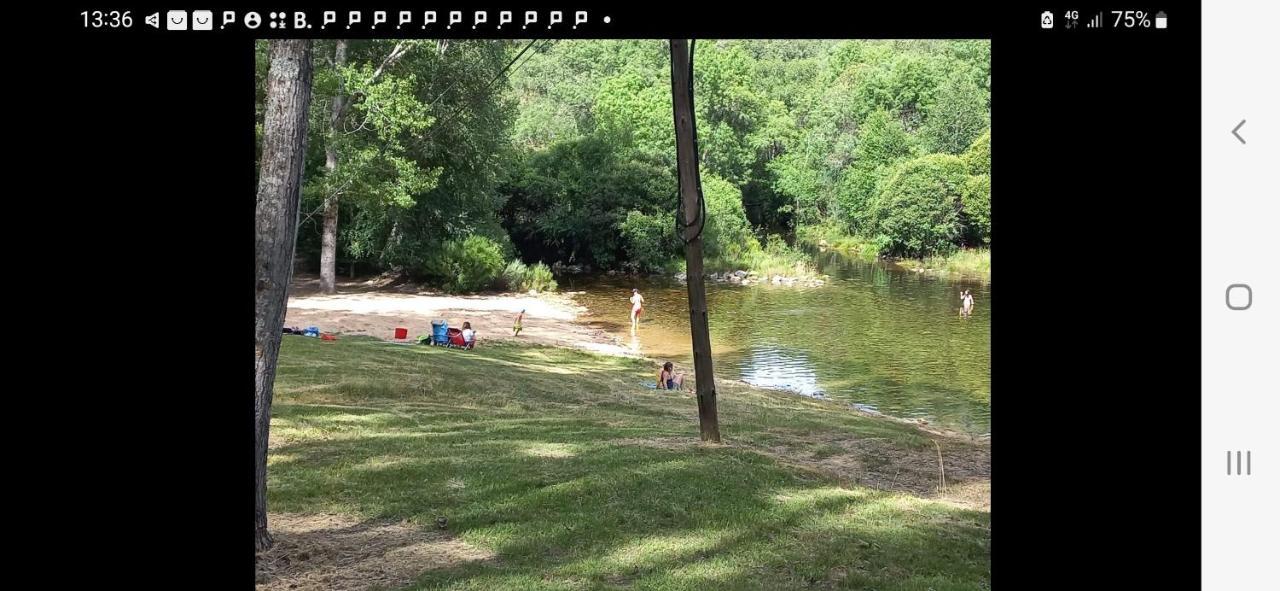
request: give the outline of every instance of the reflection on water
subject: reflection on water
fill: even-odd
[[[817,373],[805,354],[797,350],[790,350],[766,346],[752,347],[749,361],[741,366],[740,371],[742,380],[752,385],[765,388],[785,389],[809,396],[821,396],[823,392],[819,386]]]
[[[937,279],[879,263],[867,263],[830,252],[818,255],[817,265],[833,279],[826,287],[809,288],[707,284],[715,372],[719,378],[738,379],[762,387],[785,389],[807,395],[820,395],[861,405],[896,417],[923,418],[954,428],[979,433],[989,431],[990,391],[990,315],[992,307],[989,284]],[[685,371],[693,370],[686,288],[667,279],[566,278],[561,282],[564,289],[586,291],[577,299],[591,311],[585,319],[619,336],[635,350],[656,359],[673,361]],[[640,288],[647,301],[638,335],[630,336],[628,299],[632,287]],[[961,319],[959,293],[970,288],[976,303],[974,317]]]

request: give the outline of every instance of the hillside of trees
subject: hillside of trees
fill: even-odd
[[[549,288],[551,264],[577,265],[595,270],[646,272],[669,269],[680,253],[675,230],[677,192],[668,46],[664,40],[550,41],[456,41],[328,40],[316,42],[314,88],[297,253],[314,269],[357,266],[360,274],[395,270],[449,290]],[[853,237],[878,255],[919,258],[990,245],[990,44],[984,40],[877,41],[731,40],[696,43],[694,88],[703,191],[707,205],[706,249],[710,269],[765,265],[771,257],[797,261],[796,237]],[[259,112],[266,45],[259,51]]]

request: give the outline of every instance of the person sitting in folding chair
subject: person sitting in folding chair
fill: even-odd
[[[475,332],[472,328],[469,322],[464,322],[462,329],[462,336],[465,348],[473,348],[475,341]]]

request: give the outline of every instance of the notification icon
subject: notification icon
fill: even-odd
[[[166,20],[167,30],[180,30],[184,31],[188,29],[187,12],[183,10],[169,10],[166,16]]]
[[[206,10],[198,10],[192,12],[192,30],[212,30],[213,15],[212,11]]]

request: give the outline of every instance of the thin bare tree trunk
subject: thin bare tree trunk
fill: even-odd
[[[704,277],[701,233],[704,224],[702,198],[698,188],[699,173],[691,89],[692,81],[689,70],[690,58],[687,40],[670,40],[673,104],[677,143],[677,158],[679,165],[679,188],[683,210],[686,271],[695,371],[695,379],[701,437],[702,441],[721,442],[718,420]]]
[[[307,133],[307,116],[311,95],[312,67],[312,42],[308,40],[272,40],[269,47],[270,67],[268,75],[262,150],[256,208],[255,271],[256,310],[255,315],[255,544],[258,549],[270,548],[272,540],[267,528],[266,469],[272,396],[293,260],[299,214],[299,200]]]
[[[336,259],[339,205],[338,201],[339,193],[335,190],[326,198],[324,206],[320,274],[320,289],[322,293],[331,294],[336,291]],[[347,100],[343,85],[339,83],[338,89],[332,100],[331,115],[329,122],[328,138],[326,142],[326,176],[332,176],[338,167],[339,159],[336,144],[338,140],[340,123],[346,108]],[[339,71],[345,66],[347,59],[348,40],[340,39],[335,43],[334,66]]]

